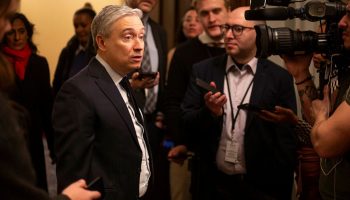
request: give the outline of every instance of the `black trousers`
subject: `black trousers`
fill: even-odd
[[[257,189],[247,180],[246,175],[242,174],[232,175],[228,175],[222,172],[218,171],[217,174],[215,184],[215,191],[217,198],[215,199],[220,200],[276,200],[276,198],[272,197]]]

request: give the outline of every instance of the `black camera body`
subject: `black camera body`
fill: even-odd
[[[296,18],[300,18],[301,20],[316,21],[326,20],[326,29],[325,33],[318,33],[311,31],[295,31],[286,27],[274,28],[264,25],[257,25],[255,28],[257,35],[256,40],[257,52],[256,57],[267,57],[271,55],[278,55],[287,54],[291,55],[315,52],[330,55],[342,52],[343,46],[343,42],[341,36],[341,30],[339,30],[337,24],[341,17],[346,14],[346,5],[341,2],[325,2],[317,0],[308,1],[302,8],[297,9],[290,7],[283,7],[291,3],[290,1],[276,0],[267,0],[263,1],[259,0],[251,0],[251,10],[245,11],[245,18],[248,20],[283,20]],[[279,5],[279,7],[265,8],[266,4]]]

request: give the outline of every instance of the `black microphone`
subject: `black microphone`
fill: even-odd
[[[248,20],[283,20],[292,19],[295,17],[296,11],[294,8],[290,7],[279,7],[277,8],[269,8],[253,10],[249,10],[245,11],[245,19]]]

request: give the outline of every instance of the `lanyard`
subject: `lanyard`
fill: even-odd
[[[228,76],[227,72],[226,71],[225,77],[226,79],[228,92],[230,105],[231,109],[231,117],[233,121],[232,124],[231,130],[233,131],[235,127],[235,125],[238,115],[240,111],[240,108],[238,108],[235,117],[233,112],[234,108],[233,107],[231,95],[229,83]],[[245,92],[243,97],[240,103],[241,104],[243,103],[246,96],[251,86],[254,81],[255,76],[254,76]]]

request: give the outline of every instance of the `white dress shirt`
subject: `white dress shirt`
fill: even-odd
[[[237,116],[237,106],[244,103],[249,103],[254,82],[252,84],[257,65],[257,59],[255,57],[240,69],[235,64],[230,56],[228,56],[226,67],[227,79],[225,76],[224,87],[224,93],[228,100],[224,107],[224,111],[223,126],[216,158],[217,166],[219,170],[229,175],[236,174],[245,174],[246,172],[244,152],[244,134],[247,115],[246,111],[240,110]],[[227,154],[228,143],[230,144],[235,143],[235,149],[232,154]],[[237,117],[234,126],[231,111],[233,108],[233,116]],[[246,95],[244,99],[243,98],[246,92]],[[229,83],[226,83],[228,79]]]
[[[96,59],[103,65],[115,84],[119,91],[127,107],[133,123],[136,133],[139,145],[141,149],[142,153],[141,171],[139,180],[139,197],[141,197],[145,194],[147,190],[148,184],[151,174],[149,162],[149,155],[145,141],[143,137],[144,132],[144,128],[141,123],[139,123],[136,117],[135,112],[135,111],[129,101],[127,95],[127,93],[121,85],[119,84],[123,77],[117,73],[97,54]],[[140,112],[142,116],[142,114],[140,108],[137,112]]]

